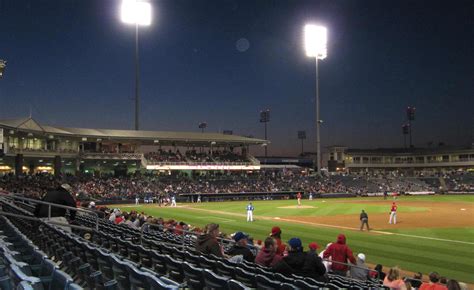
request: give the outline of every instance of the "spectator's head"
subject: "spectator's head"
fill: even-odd
[[[447,284],[447,278],[445,277],[440,277],[439,283],[445,285]]]
[[[276,241],[271,237],[267,237],[265,240],[264,245],[265,249],[272,251],[276,251]]]
[[[316,251],[319,247],[319,245],[315,242],[311,242],[308,246],[311,252],[316,252]]]
[[[303,249],[301,240],[298,238],[293,238],[288,241],[288,244],[290,248],[289,250],[292,252],[301,252]]]
[[[344,234],[339,234],[337,238],[337,243],[340,244],[346,244],[346,238]]]
[[[394,281],[400,279],[400,269],[396,266],[390,269],[387,275],[387,279],[390,281]]]
[[[448,289],[449,290],[461,290],[461,286],[460,285],[456,280],[451,279],[447,282],[446,286]]]
[[[61,184],[61,188],[69,192],[71,192],[72,188],[69,184],[65,183],[63,184]]]
[[[418,272],[414,274],[414,279],[421,280],[423,275],[422,274],[421,272]]]
[[[213,223],[206,225],[206,233],[214,237],[217,237],[219,234],[219,225],[214,223]]]
[[[375,270],[378,272],[382,272],[383,270],[383,266],[381,264],[377,264],[374,269]]]
[[[440,278],[439,274],[436,272],[432,272],[429,274],[429,278],[430,282],[434,283],[438,283]]]
[[[246,246],[248,242],[248,235],[242,232],[238,232],[234,234],[233,238],[236,243],[241,246]]]
[[[366,258],[365,254],[361,253],[360,252],[357,256],[357,259],[363,263],[365,263]]]
[[[281,231],[280,227],[276,226],[274,226],[271,230],[270,236],[273,237],[281,239]]]

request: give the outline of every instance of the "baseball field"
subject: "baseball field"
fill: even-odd
[[[407,271],[427,273],[435,271],[446,277],[469,283],[474,283],[474,196],[406,196],[397,198],[398,213],[396,226],[388,224],[390,207],[393,201],[391,198],[386,200],[380,197],[372,198],[320,199],[311,200],[303,199],[301,208],[296,205],[296,200],[262,201],[254,201],[254,222],[246,222],[246,206],[249,202],[224,202],[181,204],[173,208],[154,205],[126,205],[121,208],[126,211],[135,210],[157,217],[182,221],[192,225],[201,227],[212,222],[220,224],[221,231],[229,234],[238,231],[243,231],[253,236],[255,240],[265,240],[273,226],[280,226],[282,230],[282,237],[285,242],[293,237],[300,237],[305,245],[314,241],[324,248],[327,243],[335,241],[337,234],[342,233],[346,234],[348,244],[355,254],[364,253],[369,264],[382,264],[385,268],[397,265]],[[360,231],[359,214],[363,208],[368,214],[371,231]]]

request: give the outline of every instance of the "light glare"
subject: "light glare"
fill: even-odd
[[[305,25],[304,31],[305,37],[305,47],[306,53],[308,57],[315,57],[319,59],[323,59],[327,57],[327,31],[326,27],[314,25]]]
[[[125,23],[132,24],[136,24],[145,26],[149,26],[151,23],[151,4],[147,2],[132,0],[123,0],[121,8],[121,20]]]

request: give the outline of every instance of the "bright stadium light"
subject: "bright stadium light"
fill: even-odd
[[[152,20],[151,5],[150,3],[142,1],[130,0],[123,0],[121,8],[121,19],[124,23],[141,25],[144,26],[149,26]]]
[[[319,59],[324,59],[327,55],[327,31],[326,27],[309,24],[304,27],[305,41],[305,45],[306,53],[308,57],[315,57]]]
[[[150,26],[152,19],[152,8],[150,3],[143,0],[123,0],[121,7],[121,18],[122,22],[129,24],[133,24],[135,27],[135,130],[139,130],[140,126],[139,123],[140,117],[140,90],[139,57],[139,26]]]
[[[321,171],[321,159],[320,136],[320,125],[322,124],[322,120],[320,119],[319,84],[318,61],[327,58],[327,31],[326,27],[309,24],[306,24],[304,28],[305,45],[306,55],[309,57],[315,57],[316,75],[316,142],[316,152],[317,156],[315,162],[318,175]]]

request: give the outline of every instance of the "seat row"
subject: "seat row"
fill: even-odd
[[[33,245],[31,241],[25,236],[7,219],[3,216],[0,216],[0,289],[8,290],[11,289],[36,289],[40,290],[45,289],[54,290],[81,289],[83,288],[73,282],[73,278],[60,269],[52,260],[48,259],[46,254]]]

